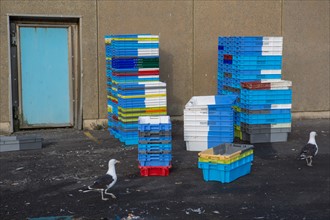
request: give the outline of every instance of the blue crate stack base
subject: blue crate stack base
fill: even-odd
[[[203,173],[203,177],[205,181],[218,181],[224,183],[228,183],[233,181],[240,177],[247,175],[251,172],[251,164],[253,160],[253,145],[246,145],[225,143],[206,150],[199,153],[198,164],[198,168],[202,169]]]
[[[139,138],[138,151],[138,155],[139,167],[141,176],[165,176],[169,175],[169,169],[171,168],[172,152],[172,134],[171,136],[172,125],[169,116],[140,116],[138,123]]]
[[[235,136],[245,141],[252,143],[275,142],[286,141],[288,134],[291,130],[291,107],[292,99],[291,82],[282,80],[282,61],[283,37],[245,37],[239,36],[237,37],[219,37],[218,42],[218,94],[235,94],[239,96],[234,115],[234,128]],[[243,83],[257,83],[261,88],[258,89],[254,88],[243,87]]]
[[[186,105],[184,111],[184,140],[186,143],[186,149],[189,151],[202,151],[213,147],[223,143],[232,143],[234,139],[234,112],[232,107],[237,98],[237,95],[218,95],[214,96],[193,96]]]
[[[159,37],[156,35],[145,34],[143,35],[105,35],[106,62],[108,105],[108,120],[109,130],[112,135],[117,138],[126,145],[138,145],[138,116],[163,115],[167,115],[166,84],[159,81]]]
[[[291,87],[293,82],[282,80],[281,81],[271,82],[248,82],[242,83],[242,87],[240,101],[240,106],[238,109],[241,123],[240,128],[242,132],[242,140],[248,141],[251,143],[278,142],[287,141],[288,133],[291,132],[291,114],[292,92]]]

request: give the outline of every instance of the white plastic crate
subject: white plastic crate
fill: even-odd
[[[186,141],[186,150],[189,151],[203,151],[208,149],[208,142],[204,141],[196,142],[198,141]]]
[[[216,96],[193,96],[188,102],[185,106],[186,108],[190,107],[191,108],[208,108],[208,106],[212,106],[217,105],[222,106],[226,106],[230,105],[234,103],[237,97],[236,95],[218,95]]]
[[[170,118],[169,116],[140,116],[139,119],[138,123],[141,124],[169,124],[171,123]]]

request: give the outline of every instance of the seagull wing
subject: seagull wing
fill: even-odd
[[[313,156],[315,156],[315,154],[317,150],[317,146],[313,144],[308,143],[308,144],[305,145],[302,149],[299,155],[300,159],[306,159],[306,157]]]
[[[107,175],[102,176],[96,179],[94,183],[92,183],[94,184],[88,187],[91,189],[107,189],[109,185],[113,185],[115,181],[115,180],[112,176],[107,174]]]

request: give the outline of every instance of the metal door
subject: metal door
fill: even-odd
[[[68,27],[24,26],[18,26],[19,44],[19,52],[20,64],[19,68],[20,72],[19,76],[20,98],[20,128],[37,127],[52,127],[73,126],[72,107],[72,96],[70,62],[70,48],[69,40],[70,32]]]

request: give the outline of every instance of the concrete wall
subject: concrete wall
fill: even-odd
[[[28,0],[15,1],[1,0],[0,23],[1,44],[0,51],[0,104],[0,127],[7,127],[10,120],[8,93],[9,88],[7,14],[65,15],[82,17],[83,95],[83,120],[90,122],[99,119],[106,119],[106,86],[105,67],[104,34],[146,33],[160,34],[160,56],[161,80],[167,83],[168,93],[168,111],[170,115],[182,115],[182,110],[186,102],[194,95],[215,95],[217,90],[217,37],[223,35],[247,35],[284,36],[283,65],[283,79],[293,80],[293,112],[314,112],[312,115],[323,115],[315,112],[326,112],[327,118],[330,110],[329,101],[329,39],[329,1],[294,1],[290,0],[250,1],[234,0],[230,1],[184,0],[180,1],[146,0],[111,0],[107,1],[95,0],[60,1],[54,0],[42,1]]]
[[[293,81],[293,111],[306,112],[325,111],[330,109],[330,72],[329,65],[330,61],[329,46],[330,40],[329,31],[330,25],[329,21],[330,1],[284,1],[283,6],[283,24],[282,31],[284,39],[283,64],[283,78]]]

